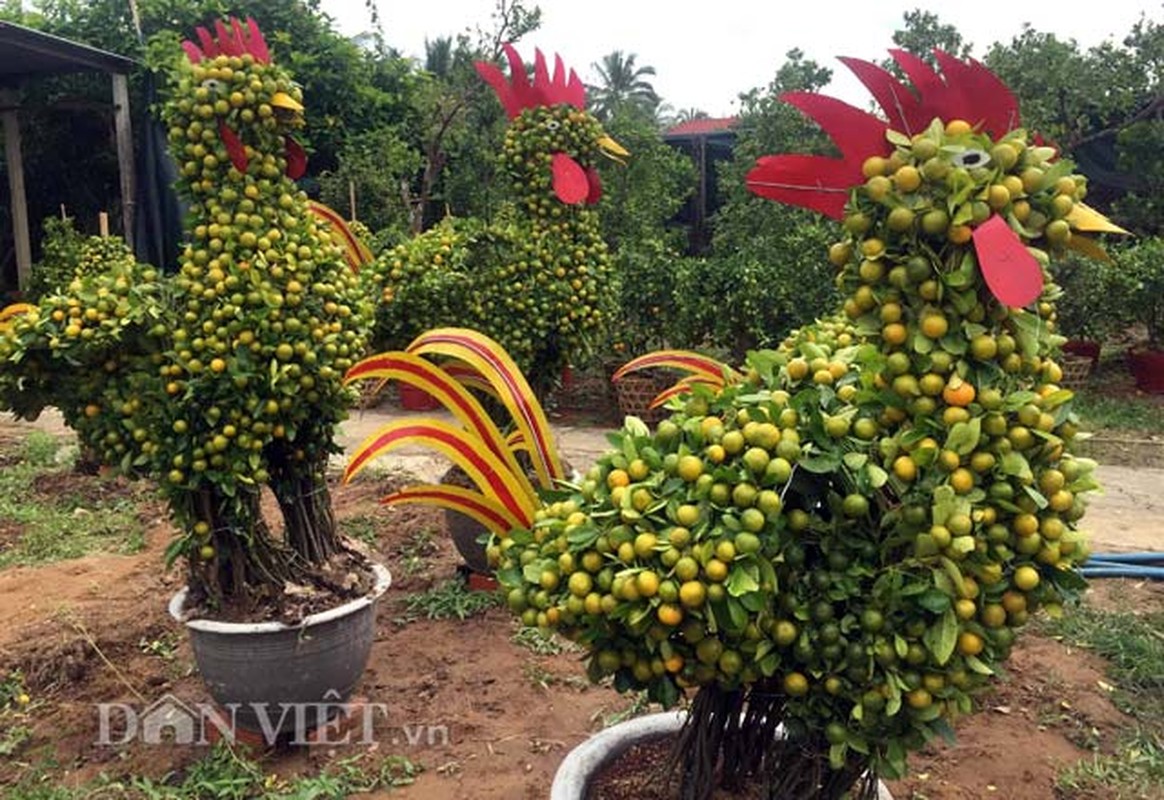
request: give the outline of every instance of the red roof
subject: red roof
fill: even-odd
[[[693,119],[673,126],[665,131],[665,135],[703,135],[726,131],[733,127],[738,121],[738,117],[733,116],[724,118],[707,118]]]

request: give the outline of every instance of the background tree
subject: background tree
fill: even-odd
[[[971,45],[963,41],[962,36],[953,25],[942,23],[936,14],[918,9],[903,13],[904,27],[896,30],[892,36],[892,40],[897,47],[920,57],[931,65],[937,65],[932,52],[936,48],[962,59],[966,58],[970,55]],[[882,65],[899,76],[903,75],[900,69],[891,59],[886,59]]]
[[[653,115],[660,104],[661,100],[648,78],[656,75],[655,69],[650,66],[637,66],[637,54],[615,50],[603,57],[600,63],[591,64],[598,76],[598,83],[589,88],[590,102],[597,117],[604,122],[624,106],[629,106]]]
[[[749,348],[776,344],[794,327],[811,321],[813,310],[836,304],[831,267],[822,255],[836,235],[835,224],[809,212],[764,200],[748,191],[743,180],[759,156],[776,152],[826,152],[829,143],[817,128],[798,111],[779,99],[780,92],[795,90],[818,91],[830,82],[832,72],[793,48],[770,84],[741,94],[737,138],[732,160],[723,166],[718,187],[725,202],[715,216],[711,250],[706,258],[684,260],[676,274],[677,339],[688,347],[717,343],[738,358]]]

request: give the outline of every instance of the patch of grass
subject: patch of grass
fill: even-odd
[[[395,621],[399,624],[406,624],[421,618],[433,620],[450,619],[464,620],[501,604],[503,599],[499,593],[474,591],[468,589],[464,581],[455,577],[423,592],[408,594],[404,599],[405,613]]]
[[[8,758],[17,754],[31,737],[31,729],[29,725],[31,714],[39,704],[32,700],[25,687],[23,673],[19,670],[13,670],[4,676],[0,683],[0,757]]]
[[[1121,800],[1164,796],[1164,632],[1164,612],[1138,613],[1127,611],[1105,611],[1085,606],[1059,619],[1040,622],[1043,631],[1074,646],[1094,651],[1108,662],[1108,673],[1115,687],[1111,698],[1118,708],[1137,720],[1136,728],[1122,736],[1114,754],[1097,756],[1073,765],[1058,776],[1059,793],[1065,798],[1087,798],[1099,796]]]
[[[604,729],[646,713],[650,708],[650,702],[646,691],[640,691],[633,695],[630,703],[623,708],[612,713],[606,713],[605,710],[600,710],[591,717],[591,722],[599,722]]]
[[[1143,800],[1164,796],[1164,739],[1139,727],[1121,742],[1118,751],[1110,755],[1097,755],[1091,759],[1078,762],[1057,776],[1057,795],[1066,798],[1084,798],[1103,797],[1112,800]]]
[[[572,642],[563,639],[551,631],[542,629],[535,626],[521,626],[511,638],[512,642],[529,650],[538,655],[558,655],[564,652],[580,652],[580,648]]]
[[[345,519],[340,520],[338,526],[341,534],[373,546],[377,543],[378,520],[372,515],[359,515]]]
[[[76,475],[77,492],[69,491],[71,461],[58,459],[62,441],[41,432],[34,432],[24,441],[18,461],[0,470],[0,568],[16,565],[30,565],[78,557],[97,550],[127,553],[139,552],[145,545],[145,532],[136,512],[137,501],[143,499],[140,492],[127,497],[121,492],[104,498],[101,491],[90,491],[86,497],[83,487],[100,484],[101,478]],[[64,490],[42,491],[37,488],[47,478],[53,486],[64,485]]]
[[[50,773],[43,770],[8,788],[5,797],[11,800],[94,800],[109,798],[124,798],[128,800],[327,800],[341,800],[354,794],[388,790],[413,783],[422,768],[405,758],[393,755],[379,761],[364,755],[332,761],[317,775],[284,779],[264,773],[262,765],[237,749],[220,743],[204,758],[190,765],[180,774],[171,774],[160,780],[138,777],[123,779],[102,778],[87,786],[71,789],[52,785]]]
[[[1149,432],[1164,433],[1164,405],[1147,397],[1125,396],[1113,396],[1094,390],[1084,389],[1076,393],[1075,408],[1085,429],[1093,431],[1120,432],[1129,434]]]
[[[564,676],[553,672],[540,664],[526,663],[523,667],[523,675],[527,681],[544,690],[548,690],[552,687],[557,686],[568,687],[580,692],[587,691],[591,685],[587,679],[576,675],[568,675]]]
[[[404,577],[409,577],[423,573],[427,570],[430,560],[438,551],[434,529],[425,527],[415,531],[410,538],[403,543],[397,554],[397,558],[394,563]]]

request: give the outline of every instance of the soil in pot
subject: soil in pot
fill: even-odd
[[[335,608],[369,593],[375,584],[376,577],[367,556],[353,549],[341,549],[326,562],[315,568],[309,576],[311,584],[290,584],[277,594],[256,594],[245,603],[232,603],[210,609],[201,598],[191,597],[183,608],[187,619],[205,619],[233,623],[280,622],[295,625],[308,616]]]
[[[635,744],[604,766],[597,774],[588,787],[587,800],[676,800],[677,788],[669,785],[673,773],[670,760],[676,737],[668,735]],[[760,787],[749,787],[739,794],[717,789],[713,794],[713,800],[762,800],[763,794]]]

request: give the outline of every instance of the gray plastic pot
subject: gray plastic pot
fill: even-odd
[[[204,619],[187,619],[184,608],[188,590],[184,587],[169,602],[169,614],[188,629],[196,661],[210,695],[224,709],[233,709],[237,726],[271,736],[312,730],[351,695],[366,666],[375,632],[375,604],[392,583],[388,569],[374,563],[375,585],[367,595],[337,607],[306,617],[298,626],[279,622],[233,623]]]
[[[686,717],[686,711],[673,711],[646,715],[630,719],[599,732],[569,752],[556,773],[551,789],[550,800],[585,800],[590,782],[605,766],[619,757],[633,745],[656,738],[675,734],[681,729]],[[879,784],[879,800],[894,800],[888,789],[883,782]]]

